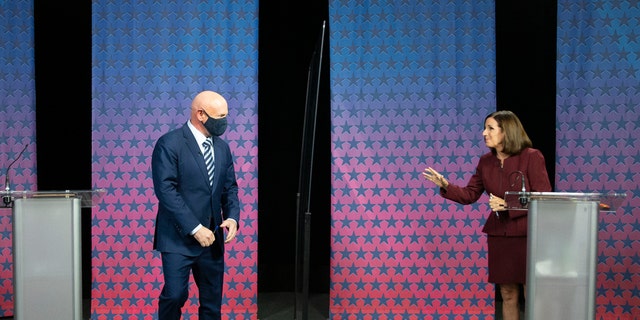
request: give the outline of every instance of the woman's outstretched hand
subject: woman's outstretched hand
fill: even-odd
[[[429,180],[433,182],[438,186],[445,189],[447,188],[449,184],[447,180],[439,173],[431,167],[427,167],[422,173],[425,179]]]

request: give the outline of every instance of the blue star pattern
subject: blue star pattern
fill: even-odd
[[[92,291],[91,312],[94,319],[156,319],[157,301],[163,282],[159,255],[152,247],[157,202],[151,181],[150,160],[154,144],[161,135],[184,124],[188,120],[191,98],[204,89],[218,91],[227,98],[229,105],[229,127],[223,138],[228,141],[234,154],[242,212],[242,228],[236,240],[228,246],[223,301],[223,319],[257,319],[257,158],[257,5],[257,1],[227,1],[181,0],[136,2],[130,1],[100,0],[93,2],[93,182],[96,187],[107,189],[106,195],[92,211]],[[192,281],[191,294],[184,308],[184,319],[197,317],[197,292]]]
[[[578,192],[625,192],[627,196],[621,207],[614,212],[601,213],[599,228],[596,310],[598,319],[632,319],[640,313],[640,242],[640,152],[638,146],[640,142],[640,45],[640,4],[633,0],[603,1],[583,1],[561,0],[558,4],[557,110],[557,172],[556,183],[557,191]]]
[[[474,171],[479,156],[488,151],[481,139],[484,116],[495,109],[495,68],[494,1],[469,0],[465,1],[334,1],[330,2],[332,123],[332,243],[330,309],[332,319],[481,319],[493,316],[493,285],[487,283],[486,240],[481,230],[488,209],[486,205],[461,206],[445,201],[430,182],[424,180],[420,174],[425,167],[432,166],[456,183],[464,183]]]
[[[5,187],[5,174],[10,177],[10,190],[27,191],[37,190],[35,130],[35,91],[33,4],[31,0],[18,0],[12,1],[0,0],[0,60],[0,163],[2,182],[2,192]],[[12,243],[12,215],[10,209],[0,209],[0,317],[13,316],[13,272]],[[7,167],[16,159],[22,150],[28,144],[27,149],[7,172]]]
[[[333,319],[476,319],[493,315],[493,286],[486,284],[486,250],[480,229],[487,209],[483,204],[464,207],[443,201],[418,175],[424,167],[431,164],[455,182],[466,181],[483,149],[480,140],[481,120],[495,106],[493,1],[445,1],[432,4],[343,1],[330,4],[331,21],[333,185],[331,314]],[[136,5],[130,2],[94,1],[94,78],[93,183],[109,192],[93,210],[93,284],[92,317],[99,319],[153,319],[162,277],[157,255],[151,248],[156,203],[150,181],[149,158],[156,138],[186,120],[185,108],[194,92],[214,87],[230,96],[232,126],[225,137],[234,149],[246,224],[232,250],[238,253],[227,260],[224,309],[226,319],[256,319],[257,181],[256,97],[257,3],[170,1]],[[558,2],[557,190],[562,191],[626,192],[629,196],[618,210],[601,214],[596,303],[598,319],[630,319],[640,312],[640,175],[638,142],[640,70],[638,40],[640,13],[637,1],[563,1]],[[34,131],[33,30],[33,5],[29,0],[0,1],[0,38],[11,46],[0,46],[0,164],[12,161],[26,142],[31,144],[12,174],[12,189],[36,190]],[[0,209],[0,316],[13,315],[10,211]],[[195,295],[190,297],[185,317],[197,315]]]

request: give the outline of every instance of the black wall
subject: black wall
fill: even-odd
[[[532,141],[534,148],[540,149],[545,157],[547,170],[553,187],[555,180],[555,149],[556,145],[555,128],[556,96],[556,46],[557,0],[527,1],[496,0],[496,74],[497,104],[498,110],[511,110],[519,117]]]
[[[314,1],[312,10],[305,11],[303,3],[283,0],[274,5],[273,1],[260,7],[259,96],[259,267],[259,291],[291,291],[293,287],[295,236],[295,196],[297,188],[305,88],[307,68],[320,23],[327,15],[327,1]],[[555,106],[556,22],[556,1],[518,2],[498,0],[496,4],[496,18],[497,110],[510,109],[518,115],[536,147],[544,153],[552,186],[555,179]],[[322,109],[328,102],[320,104],[319,125],[318,141],[328,143],[316,145],[320,158],[316,162],[314,204],[312,223],[312,291],[328,292],[328,275],[330,215],[330,143],[328,110]],[[327,89],[321,98],[328,99]]]
[[[34,50],[36,117],[37,177],[38,190],[91,190],[91,129],[92,125],[91,94],[91,1],[58,1],[34,0]],[[90,238],[91,210],[86,208],[82,212],[82,238],[83,297],[90,298],[91,278],[91,242]]]
[[[259,278],[258,285],[259,291],[271,292],[282,291],[294,291],[295,268],[297,196],[298,190],[304,115],[306,98],[307,74],[316,42],[320,33],[323,20],[328,20],[328,0],[301,1],[281,0],[260,3],[259,30],[259,111],[258,128],[259,132],[258,203],[259,217],[258,266]],[[311,235],[310,292],[329,292],[330,230],[330,121],[328,56],[329,50],[325,43],[323,69],[318,106],[311,202]],[[325,32],[328,38],[330,25]]]
[[[259,192],[258,291],[293,291],[294,267],[296,195],[298,191],[298,174],[308,66],[322,21],[328,19],[328,0],[298,1],[288,0],[260,1],[259,16],[259,83],[258,92],[259,114]],[[35,0],[35,43],[37,148],[38,184],[40,190],[91,189],[91,1],[56,2],[44,0]],[[555,53],[556,1],[520,2],[498,0],[496,4],[497,26],[497,93],[498,109],[510,109],[518,114],[535,144],[545,154],[552,183],[555,171]],[[312,206],[312,292],[329,292],[330,172],[329,96],[327,82],[322,85],[318,118],[316,153]],[[85,261],[85,277],[90,275],[90,261]],[[85,296],[90,288],[90,279],[85,278]],[[90,248],[90,240],[86,240],[84,250]],[[90,219],[83,219],[83,224],[90,224]],[[88,238],[86,226],[84,236]]]
[[[91,190],[91,128],[92,124],[91,95],[91,3],[87,0],[78,5],[72,2],[55,2],[43,0],[35,0],[34,6],[36,118],[37,160],[38,186],[40,190]]]

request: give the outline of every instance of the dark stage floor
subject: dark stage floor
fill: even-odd
[[[294,314],[295,296],[293,292],[271,292],[267,293],[258,293],[258,320],[290,320],[294,319]],[[329,294],[311,294],[309,298],[309,309],[308,320],[325,320],[329,319]]]

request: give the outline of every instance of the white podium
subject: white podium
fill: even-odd
[[[56,191],[48,192],[16,191],[3,193],[4,203],[12,206],[13,226],[14,311],[14,319],[82,319],[82,298],[81,207],[91,207],[103,194],[104,190],[94,191]]]
[[[596,270],[597,264],[598,217],[600,211],[615,211],[627,195],[625,194],[573,193],[539,192],[506,192],[505,199],[509,210],[528,210],[528,247],[526,299],[525,314],[527,320],[536,320],[595,319]]]

